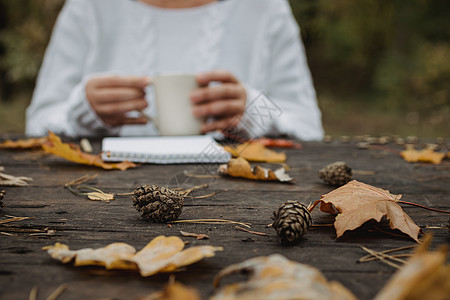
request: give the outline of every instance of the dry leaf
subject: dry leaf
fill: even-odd
[[[199,300],[201,299],[198,293],[195,289],[187,287],[180,283],[176,282],[170,282],[163,291],[158,291],[151,294],[143,298],[138,299],[141,300]]]
[[[85,266],[89,265],[102,266],[108,269],[134,269],[138,270],[142,276],[150,276],[162,272],[172,272],[177,270],[182,267],[192,264],[206,257],[210,257],[214,256],[216,251],[220,251],[224,248],[211,246],[199,246],[193,247],[183,250],[184,246],[184,242],[178,237],[174,236],[167,237],[163,236],[158,236],[151,241],[140,251],[136,253],[134,247],[124,243],[114,243],[102,248],[94,249],[89,248],[78,250],[70,250],[68,246],[63,244],[57,243],[53,246],[44,247],[43,250],[47,250],[51,257],[65,263],[73,261],[75,266]]]
[[[421,300],[425,299],[442,300],[448,299],[450,292],[450,264],[446,263],[447,247],[443,247],[437,251],[427,251],[431,241],[431,236],[427,236],[422,244],[419,245],[415,253],[408,261],[404,267],[394,274],[394,275],[374,299],[377,300]]]
[[[4,167],[0,166],[0,185],[3,186],[28,186],[29,182],[33,181],[33,179],[29,177],[21,176],[15,176],[3,173],[2,172],[4,171]]]
[[[95,192],[88,192],[87,195],[89,200],[98,201],[102,201],[109,202],[115,199],[113,193]]]
[[[310,266],[291,261],[278,254],[274,254],[266,257],[256,257],[237,264],[231,265],[219,272],[214,281],[214,285],[217,287],[223,277],[239,272],[250,274],[248,281],[229,284],[214,294],[211,300],[230,300],[237,299],[242,300],[246,299],[250,300],[279,299],[324,299],[357,299],[352,293],[339,283],[334,281],[330,282],[326,279],[320,271]]]
[[[405,150],[400,153],[400,154],[404,159],[405,161],[410,162],[426,162],[434,164],[439,164],[443,161],[441,160],[447,155],[444,153],[436,152],[431,149],[417,150],[416,151],[412,145]]]
[[[47,142],[48,138],[46,137],[40,137],[42,138],[38,138],[20,139],[15,141],[11,140],[7,140],[1,143],[0,144],[0,148],[7,149],[23,149],[40,148],[43,144]]]
[[[259,139],[255,139],[251,140],[251,143],[258,143],[263,145],[267,147],[271,147],[290,148],[301,149],[302,145],[291,140],[283,139],[262,138],[261,138],[257,138]]]
[[[409,216],[405,213],[397,202],[401,197],[401,195],[394,195],[385,190],[375,187],[354,180],[330,192],[314,203],[314,207],[320,202],[320,210],[327,213],[338,214],[334,223],[338,239],[346,230],[353,230],[359,227],[367,221],[373,219],[379,222],[384,215],[389,219],[391,229],[398,229],[418,242],[418,236],[420,229]]]
[[[243,158],[239,157],[240,158],[232,159],[226,164],[220,165],[218,171],[222,175],[226,175],[234,177],[238,177],[255,180],[289,182],[293,180],[289,175],[285,173],[285,168],[280,168],[274,171],[270,169],[265,168],[258,166],[252,168],[249,162]]]
[[[279,153],[274,151],[267,148],[263,145],[259,143],[245,142],[247,143],[240,144],[234,147],[232,146],[224,146],[224,149],[235,157],[241,157],[249,161],[260,162],[279,163],[283,163],[286,159],[286,155],[283,153]]]
[[[185,237],[193,237],[200,240],[203,239],[209,239],[209,236],[205,234],[201,234],[193,233],[182,231],[180,230],[181,235]]]
[[[86,153],[80,150],[79,146],[71,144],[63,143],[60,138],[56,135],[49,131],[48,142],[42,146],[45,152],[52,154],[73,162],[81,164],[90,165],[101,167],[104,169],[116,169],[125,170],[130,168],[139,166],[129,161],[124,161],[120,163],[106,163],[98,156]]]

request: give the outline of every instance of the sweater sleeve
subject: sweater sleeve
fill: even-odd
[[[46,135],[48,130],[58,134],[70,137],[87,136],[106,134],[108,129],[112,135],[115,129],[107,128],[91,108],[87,100],[84,89],[86,78],[83,72],[93,40],[94,23],[92,1],[78,0],[67,0],[58,18],[53,31],[51,40],[47,49],[41,69],[39,73],[31,103],[26,112],[27,121],[26,126],[26,134],[32,136],[39,136]]]
[[[278,7],[268,23],[268,29],[266,37],[268,47],[265,70],[267,74],[265,78],[266,82],[264,93],[251,87],[247,87],[247,106],[246,113],[242,120],[245,127],[249,128],[250,134],[254,136],[265,135],[286,135],[303,140],[319,140],[323,138],[323,130],[321,120],[321,114],[317,103],[316,96],[303,45],[300,36],[300,31],[287,2],[283,0]]]

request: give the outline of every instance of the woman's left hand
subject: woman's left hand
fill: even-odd
[[[204,119],[205,121],[202,127],[202,133],[219,130],[223,131],[227,129],[232,129],[237,126],[244,112],[246,104],[246,91],[243,85],[234,75],[227,71],[221,70],[215,70],[208,72],[197,74],[196,78],[200,88],[191,93],[191,100],[194,105],[193,109],[193,113],[196,117]],[[212,82],[218,82],[219,84],[208,85]]]

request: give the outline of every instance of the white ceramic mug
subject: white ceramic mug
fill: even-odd
[[[194,74],[170,73],[155,76],[152,79],[152,84],[154,88],[154,92],[157,115],[155,118],[155,124],[162,136],[187,135],[195,135],[200,134],[202,120],[195,117],[192,112],[193,105],[190,100],[190,93],[199,87]]]

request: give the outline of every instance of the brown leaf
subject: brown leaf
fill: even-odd
[[[405,161],[410,162],[425,162],[435,164],[440,164],[446,155],[445,153],[436,152],[431,149],[417,150],[413,148],[415,147],[408,147],[408,148],[399,154],[403,157]]]
[[[427,236],[422,244],[419,245],[415,253],[408,261],[403,268],[398,271],[394,275],[377,295],[374,300],[419,300],[426,299],[443,300],[447,299],[450,294],[450,264],[446,263],[447,247],[443,247],[437,251],[428,251],[427,249],[431,242],[431,236]]]
[[[232,159],[226,164],[220,165],[218,171],[221,175],[225,175],[255,180],[289,182],[293,180],[289,175],[285,173],[285,168],[280,168],[274,171],[270,169],[265,168],[258,166],[252,168],[249,162],[243,158],[239,157],[240,158]]]
[[[13,141],[14,140],[7,140],[1,143],[0,144],[0,148],[7,149],[24,149],[39,148],[48,141],[48,137],[40,137],[42,138],[37,138],[21,139]]]
[[[286,159],[286,155],[283,153],[279,153],[274,151],[267,148],[263,145],[258,143],[247,142],[234,147],[232,146],[224,146],[224,149],[230,153],[235,157],[241,157],[249,161],[260,162],[279,163],[283,163]]]
[[[418,242],[418,236],[420,229],[409,216],[405,213],[397,202],[401,197],[401,195],[394,195],[385,190],[375,187],[354,180],[341,187],[321,197],[322,198],[314,203],[314,207],[320,202],[320,210],[327,213],[338,214],[334,223],[338,239],[346,230],[353,230],[359,227],[367,221],[373,219],[379,222],[385,215],[390,221],[390,227],[393,229],[398,229]]]
[[[63,244],[57,243],[53,246],[44,247],[43,250],[47,250],[51,257],[64,263],[68,263],[74,260],[74,266],[85,266],[89,265],[102,266],[108,269],[134,269],[138,270],[142,276],[150,276],[162,272],[172,272],[177,270],[181,267],[189,265],[198,261],[206,257],[210,257],[214,256],[216,251],[220,251],[224,248],[211,246],[199,246],[193,247],[183,250],[184,246],[184,242],[178,237],[174,236],[167,237],[163,236],[158,236],[148,243],[143,249],[136,253],[134,247],[124,243],[114,243],[102,248],[94,249],[89,248],[78,250],[70,250],[68,246]]]
[[[249,279],[245,282],[232,283],[221,289],[212,296],[211,300],[219,300],[256,299],[260,300],[269,299],[343,299],[357,299],[352,293],[339,283],[334,281],[330,282],[326,279],[320,271],[311,266],[291,261],[278,254],[274,254],[266,257],[256,257],[237,264],[231,265],[220,271],[214,280],[214,286],[218,287],[222,278],[229,275],[240,272],[245,272],[245,274],[250,274]]]
[[[79,163],[77,164],[91,165],[103,168],[104,169],[116,169],[125,170],[130,168],[139,166],[129,161],[124,161],[120,163],[107,163],[103,161],[100,157],[90,154],[81,151],[78,145],[63,143],[60,138],[56,135],[49,131],[48,142],[42,146],[45,152],[58,156],[72,162]]]

